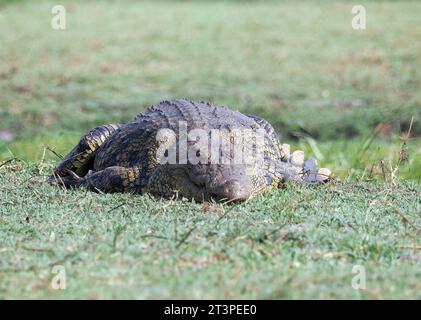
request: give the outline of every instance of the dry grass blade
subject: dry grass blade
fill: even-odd
[[[176,247],[177,248],[179,248],[188,238],[196,228],[196,225],[195,225],[186,232],[177,244]]]
[[[398,247],[403,248],[414,249],[421,250],[421,245],[416,245],[409,244],[407,245],[401,245]]]
[[[420,230],[414,223],[410,221],[410,220],[403,211],[391,203],[389,202],[380,200],[380,202],[381,202],[387,205],[400,215],[400,216],[404,222],[410,226],[418,233]]]
[[[63,160],[63,156],[59,154],[54,150],[48,146],[46,146],[46,149],[52,153],[60,159]]]

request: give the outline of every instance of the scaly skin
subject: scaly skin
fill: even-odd
[[[248,115],[204,102],[195,102],[183,99],[164,101],[142,113],[125,125],[115,124],[98,127],[90,131],[57,167],[48,181],[52,184],[62,185],[67,188],[86,188],[93,191],[112,192],[149,193],[157,196],[170,197],[176,195],[199,201],[206,200],[215,200],[242,201],[267,189],[280,187],[284,182],[291,181],[300,184],[318,184],[327,180],[330,176],[330,170],[324,169],[318,170],[316,161],[311,159],[304,162],[302,151],[297,151],[290,155],[288,145],[281,145],[275,130],[266,120],[253,115]],[[177,151],[184,150],[180,141],[184,141],[185,136],[179,136],[180,121],[185,122],[189,133],[193,129],[202,129],[210,135],[212,130],[218,130],[229,145],[234,149],[234,141],[241,141],[237,146],[243,150],[253,150],[262,156],[261,162],[249,164],[233,162],[234,152],[225,149],[217,153],[232,161],[228,163],[212,163],[210,154],[195,153],[202,157],[202,163],[192,163],[191,159],[185,163],[179,162],[171,164],[159,161],[167,154],[161,152],[175,146]],[[247,129],[249,133],[260,133],[262,138],[253,144],[251,139],[236,136],[233,129]],[[174,137],[157,135],[159,130],[165,128],[175,133]],[[185,147],[189,150],[197,147],[196,141],[190,139]]]

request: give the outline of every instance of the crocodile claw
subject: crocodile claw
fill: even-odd
[[[304,151],[300,150],[298,150],[293,152],[290,158],[290,163],[298,167],[303,167],[304,165]]]
[[[67,189],[69,188],[76,187],[78,186],[80,182],[83,178],[79,177],[77,174],[72,171],[68,169],[63,170],[65,171],[63,172],[67,174],[66,176],[54,175],[47,179],[47,183],[51,185],[54,185],[61,186]]]
[[[306,183],[311,184],[316,184],[323,183],[329,181],[332,177],[332,173],[329,169],[325,168],[318,168],[317,160],[311,159],[305,160],[304,151],[300,150],[296,150],[291,154],[289,144],[281,144],[281,156],[282,160],[291,164],[296,168],[297,173],[301,175]]]
[[[317,177],[318,181],[323,182],[325,182],[331,179],[332,178],[332,174],[331,170],[330,170],[326,168],[320,168],[318,171]]]

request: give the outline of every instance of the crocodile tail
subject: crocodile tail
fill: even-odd
[[[297,150],[292,153],[290,151],[290,144],[282,144],[280,148],[282,161],[291,164],[295,169],[297,173],[305,184],[318,184],[330,181],[334,178],[330,169],[324,168],[319,168],[316,159],[311,159],[305,160],[304,155],[304,151],[300,150]]]

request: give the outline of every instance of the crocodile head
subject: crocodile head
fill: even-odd
[[[247,171],[245,166],[236,164],[196,164],[194,165],[187,164],[183,165],[172,165],[168,169],[166,177],[170,177],[171,189],[177,192],[180,196],[188,198],[193,198],[199,201],[208,200],[235,202],[240,202],[246,200],[256,193],[258,189],[255,182],[256,181]]]

